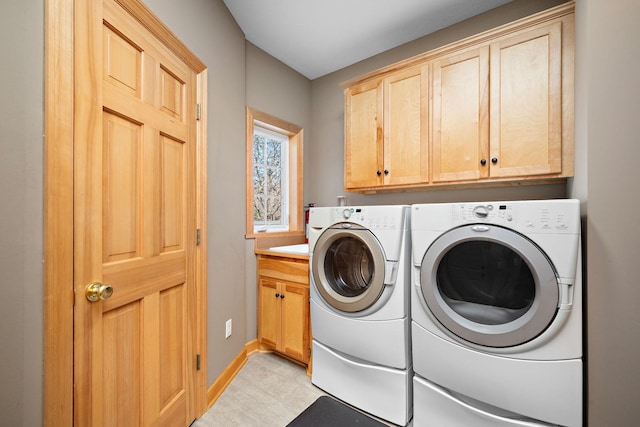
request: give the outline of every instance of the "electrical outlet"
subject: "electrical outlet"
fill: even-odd
[[[226,321],[225,336],[225,338],[229,338],[231,336],[232,332],[232,319],[230,319]]]

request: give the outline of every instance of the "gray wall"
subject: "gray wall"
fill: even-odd
[[[245,284],[245,245],[244,241],[245,225],[245,176],[244,172],[245,150],[245,46],[244,35],[227,9],[222,0],[145,0],[146,5],[208,66],[208,236],[208,380],[209,384],[213,383],[221,373],[243,349],[246,341]],[[233,335],[225,340],[225,322],[228,318],[233,320]]]
[[[589,418],[591,426],[623,426],[638,425],[640,410],[638,399],[640,387],[640,276],[636,268],[640,251],[640,224],[635,217],[640,210],[640,169],[637,164],[640,157],[640,139],[637,125],[640,114],[640,85],[637,80],[640,67],[640,3],[636,0],[579,0],[580,21],[576,24],[582,26],[579,54],[584,55],[586,117],[579,123],[588,140],[588,204],[587,227],[588,319],[588,366]]]
[[[0,55],[2,59],[0,69],[0,426],[38,426],[42,419],[42,356],[43,318],[42,314],[43,194],[42,180],[43,126],[43,57],[44,50],[43,31],[43,0],[24,0],[3,3],[0,19]]]
[[[344,149],[344,95],[339,83],[393,63],[458,40],[564,2],[560,0],[541,0],[533,2],[526,0],[517,0],[510,3],[398,47],[313,81],[311,95],[313,124],[311,153],[313,161],[305,165],[309,173],[311,186],[310,192],[306,198],[320,206],[336,205],[336,196],[344,194]],[[429,203],[434,202],[492,200],[558,198],[566,196],[566,184],[554,185],[491,188],[464,190],[433,190],[429,191],[367,195],[352,193],[347,194],[349,204],[356,205]]]
[[[305,77],[247,41],[246,46],[246,105],[303,128],[303,134],[304,166],[310,162],[310,148],[313,144],[311,137],[311,82]],[[246,257],[246,316],[247,322],[246,338],[249,342],[257,337],[257,312],[256,258],[254,251],[254,239],[248,239],[245,245]],[[309,178],[305,169],[304,186],[304,195],[309,193]]]

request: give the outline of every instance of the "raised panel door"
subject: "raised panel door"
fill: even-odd
[[[75,424],[81,426],[188,426],[195,418],[195,326],[193,320],[196,279],[195,232],[196,228],[196,126],[195,115],[197,74],[116,1],[92,2],[76,2],[76,49],[74,171],[74,271],[76,296],[74,310],[74,402]],[[111,285],[114,294],[108,299],[91,302],[85,298],[85,286],[96,281]]]
[[[491,79],[490,136],[491,177],[507,177],[552,174],[561,172],[562,160],[562,22],[556,22],[507,37],[502,38],[491,44]]]
[[[280,304],[280,294],[278,282],[265,278],[259,278],[259,301],[258,338],[260,342],[273,348],[277,348],[279,342]]]
[[[285,282],[281,284],[281,287],[284,297],[281,301],[282,317],[282,340],[280,348],[283,353],[304,363],[308,362],[309,336],[308,332],[309,324],[309,287]]]
[[[432,148],[432,181],[437,182],[475,180],[488,177],[489,168],[488,157],[489,125],[489,47],[485,46],[477,49],[469,50],[436,60],[432,63],[433,83],[433,96],[432,115],[433,119]]]
[[[428,170],[428,69],[425,65],[405,70],[399,71],[384,79],[383,87],[384,107],[384,142],[383,147],[384,155],[383,178],[384,185],[396,185],[425,183],[429,181]]]
[[[382,141],[382,84],[377,81],[362,84],[345,90],[345,189],[377,186],[382,184],[382,168],[383,164]]]

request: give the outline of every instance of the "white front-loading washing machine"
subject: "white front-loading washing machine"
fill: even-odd
[[[338,398],[372,415],[399,425],[406,425],[412,417],[411,383],[412,379],[410,341],[410,281],[409,206],[371,206],[349,207],[311,207],[309,223],[310,283],[310,304],[312,328],[312,383]]]
[[[581,239],[579,204],[578,200],[545,200],[537,201],[412,205],[412,344],[414,373],[414,426],[545,426],[550,425],[581,426],[583,417],[583,387]]]

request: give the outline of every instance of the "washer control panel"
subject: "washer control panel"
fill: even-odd
[[[473,223],[481,223],[496,224],[526,232],[580,233],[579,203],[574,200],[548,200],[543,201],[490,202],[486,203],[460,203],[451,205],[451,217],[454,223],[460,224]]]
[[[512,223],[517,214],[517,210],[516,206],[508,204],[496,204],[492,203],[484,204],[476,204],[465,203],[461,204],[456,204],[452,205],[452,217],[455,222],[487,222],[501,224]]]
[[[405,223],[405,216],[409,206],[375,206],[347,207],[343,206],[341,207],[329,208],[330,223],[354,223],[369,229],[403,229],[407,227]]]

